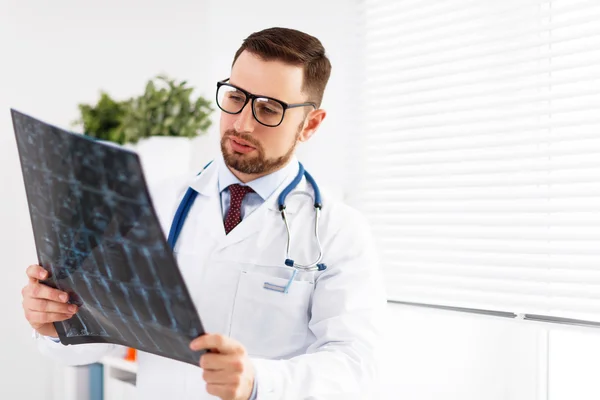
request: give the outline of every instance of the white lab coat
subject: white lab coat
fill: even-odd
[[[323,207],[320,223],[320,234],[327,270],[320,272],[299,272],[287,294],[263,289],[265,281],[284,286],[292,275],[293,269],[284,265],[286,242],[285,227],[277,206],[277,196],[296,174],[288,177],[269,199],[247,217],[229,234],[225,234],[217,183],[216,166],[211,165],[201,175],[190,178],[175,190],[161,190],[153,195],[153,201],[166,234],[183,193],[189,185],[200,193],[194,202],[175,248],[177,262],[207,332],[227,335],[242,343],[250,356],[257,375],[259,399],[375,399],[378,352],[376,348],[381,342],[385,298],[382,280],[370,232],[364,218],[350,207],[328,198],[322,187]],[[140,399],[215,399],[206,393],[201,368],[151,354],[139,352],[137,386]],[[286,200],[292,235],[292,258],[301,263],[312,262],[318,253],[314,238],[314,213],[311,187],[304,178]],[[41,352],[70,365],[81,365],[95,362],[112,352],[122,350],[119,346],[103,344],[61,345],[42,337],[38,341]],[[311,198],[297,193],[310,192]]]

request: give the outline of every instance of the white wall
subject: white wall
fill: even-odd
[[[566,325],[553,325],[493,317],[389,304],[388,309],[389,316],[386,343],[389,350],[384,357],[382,400],[395,400],[399,399],[422,400],[454,399],[459,400],[592,400],[600,398],[600,383],[597,377],[600,370],[600,330]]]
[[[538,365],[540,350],[537,345],[541,332],[539,327],[493,317],[410,307],[390,304],[388,308],[389,317],[386,341],[389,350],[384,357],[383,387],[382,400],[396,400],[400,399],[423,400],[455,399],[460,400],[539,400],[537,384],[540,372]]]
[[[555,330],[550,333],[549,360],[548,378],[549,382],[549,400],[592,400],[600,398],[600,381],[598,377],[600,370],[600,329],[574,330],[566,330]]]

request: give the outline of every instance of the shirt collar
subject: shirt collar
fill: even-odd
[[[296,156],[292,156],[290,160],[286,166],[272,173],[249,182],[245,184],[251,188],[261,197],[263,201],[270,197],[288,176],[298,171],[298,161]],[[229,169],[226,165],[222,156],[222,154],[216,161],[218,164],[218,187],[219,193],[221,193],[232,184],[240,184],[244,185]]]

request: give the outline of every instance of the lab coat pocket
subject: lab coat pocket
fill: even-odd
[[[242,271],[237,289],[231,323],[230,336],[243,344],[250,355],[268,358],[284,357],[304,348],[306,338],[308,330],[310,300],[314,284],[307,281],[293,281],[286,293],[271,289],[278,287],[285,287],[290,280],[257,272]]]

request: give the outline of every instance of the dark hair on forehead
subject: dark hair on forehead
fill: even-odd
[[[303,67],[303,80],[302,91],[308,94],[308,100],[316,103],[319,108],[331,73],[331,65],[321,42],[315,37],[303,32],[294,29],[275,27],[253,33],[245,39],[235,55],[232,67],[242,52],[246,50],[266,61],[281,61],[291,65]]]

